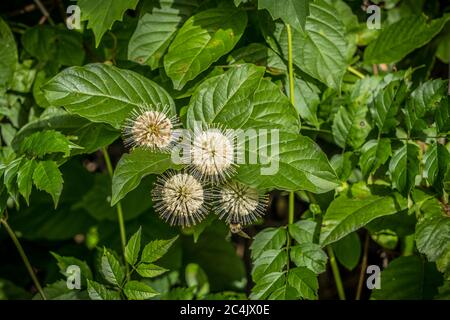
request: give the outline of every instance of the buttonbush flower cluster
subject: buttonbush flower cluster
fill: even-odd
[[[172,225],[187,227],[193,226],[200,222],[212,211],[227,223],[232,231],[239,232],[241,227],[253,223],[265,213],[268,202],[268,197],[262,194],[256,189],[231,179],[236,171],[234,140],[230,132],[220,127],[211,127],[204,129],[196,129],[190,141],[190,145],[186,168],[179,172],[172,170],[166,172],[158,177],[152,192],[152,198],[155,210],[164,220]],[[169,106],[155,105],[145,105],[135,109],[126,122],[123,130],[125,144],[133,148],[146,148],[156,152],[170,152],[179,142],[180,136],[177,130],[180,126],[178,119],[169,115]]]

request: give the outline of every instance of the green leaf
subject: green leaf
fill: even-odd
[[[314,84],[298,78],[294,78],[294,91],[295,105],[302,119],[307,120],[305,121],[317,128],[321,127],[320,126],[320,121],[318,118],[317,113],[320,102],[320,89]],[[288,92],[290,90],[285,90]]]
[[[252,278],[254,282],[258,282],[262,277],[269,273],[276,272],[282,270],[286,265],[287,261],[287,257],[286,250],[282,249],[270,249],[264,251],[257,259],[253,261]]]
[[[332,126],[332,132],[336,144],[342,148],[349,146],[355,149],[359,148],[365,141],[371,129],[370,125],[366,118],[367,110],[368,110],[367,105],[356,103],[352,103],[346,107],[341,106],[334,118]]]
[[[434,264],[425,261],[419,257],[415,256],[399,257],[392,261],[388,266],[381,274],[381,289],[372,291],[371,299],[380,300],[430,300],[437,294],[439,285],[442,283],[442,276],[438,273]]]
[[[290,24],[294,28],[298,29],[302,29],[305,27],[306,19],[309,14],[309,6],[310,0],[280,0],[276,1],[268,0],[258,0],[258,9],[267,9],[271,15],[274,20],[281,18],[286,24]]]
[[[65,157],[69,157],[71,148],[77,147],[76,145],[72,144],[66,136],[61,133],[57,131],[51,130],[44,130],[46,131],[36,132],[25,138],[22,142],[20,146],[20,152],[28,155],[31,157],[42,157],[45,155],[53,153],[63,153]]]
[[[91,271],[87,263],[86,262],[73,257],[60,256],[57,253],[51,252],[52,256],[57,260],[59,269],[62,274],[67,277],[68,276],[67,271],[68,267],[71,266],[78,266],[80,269],[80,273],[81,279],[83,286],[85,286],[87,280],[92,280],[93,276]]]
[[[54,106],[64,106],[69,112],[77,114],[94,122],[108,123],[117,129],[121,128],[132,110],[142,106],[151,105],[155,108],[162,108],[169,106],[171,115],[175,114],[174,102],[167,92],[154,82],[133,71],[120,69],[106,64],[95,63],[80,67],[72,67],[64,70],[42,86],[46,99]]]
[[[57,207],[62,190],[63,186],[63,179],[61,173],[58,168],[56,162],[50,160],[38,162],[33,174],[33,181],[37,189],[45,191],[51,195],[54,203],[55,208]]]
[[[0,18],[0,91],[3,87],[4,89],[8,89],[13,79],[14,72],[17,64],[18,64],[18,55],[17,48],[14,37],[10,29],[3,19]]]
[[[273,272],[268,274],[267,274],[259,280],[253,288],[249,299],[254,300],[260,300],[268,298],[273,292],[282,287],[285,281],[285,272]]]
[[[418,15],[407,16],[394,23],[389,25],[383,29],[377,39],[368,46],[364,53],[364,62],[367,64],[392,63],[400,60],[415,49],[423,46],[431,40],[434,36],[438,34],[445,24],[450,18],[448,14],[439,19],[432,20],[428,20],[426,16],[422,14]]]
[[[221,75],[209,79],[202,83],[191,98],[187,114],[187,120],[189,128],[194,128],[196,121],[206,124],[219,123],[234,129],[283,129],[289,132],[298,133],[300,125],[297,113],[287,98],[276,85],[266,79],[262,79],[265,69],[249,64],[245,64],[234,68]]]
[[[448,96],[443,99],[442,99],[440,104],[438,106],[435,113],[436,125],[438,132],[439,133],[443,133],[450,132],[450,99]]]
[[[364,226],[374,219],[384,216],[392,215],[406,209],[406,201],[397,194],[393,194],[380,196],[376,195],[367,195],[356,198],[349,198],[344,194],[332,201],[325,214],[322,223],[320,238],[320,244],[323,247],[339,240],[340,239]]]
[[[302,267],[297,267],[290,270],[288,276],[287,280],[289,285],[296,289],[300,298],[305,299],[312,300],[316,300],[318,297],[318,291],[319,285],[318,281],[317,276],[314,272],[306,268]]]
[[[116,166],[112,182],[112,196],[111,205],[114,205],[128,194],[128,193],[136,188],[144,177],[151,174],[160,174],[169,169],[174,168],[172,169],[180,168],[180,165],[176,165],[172,163],[170,154],[154,153],[145,149],[134,149],[128,154],[124,154]]]
[[[137,26],[128,44],[128,59],[142,64],[146,63],[153,69],[159,67],[160,61],[177,31],[183,22],[197,9],[198,5],[197,1],[183,0],[162,0],[158,1],[148,1],[144,3],[144,8],[145,12],[140,18]],[[147,3],[151,7],[145,7]]]
[[[125,279],[125,275],[119,262],[112,252],[105,248],[102,255],[101,260],[101,272],[105,279],[105,280],[114,285],[121,287],[124,279]]]
[[[299,295],[297,290],[291,286],[289,285],[283,285],[277,289],[272,292],[268,298],[270,300],[297,300]]]
[[[375,173],[377,169],[381,167],[388,160],[392,153],[391,148],[391,140],[387,138],[383,138],[379,140],[372,139],[368,141],[362,146],[361,150],[361,154],[359,162],[359,165],[362,171],[364,177],[368,177],[371,174]]]
[[[206,274],[199,264],[195,263],[189,263],[185,269],[185,280],[188,287],[194,287],[196,290],[196,296],[201,298],[205,296],[205,295],[209,293],[210,289],[208,278]]]
[[[87,281],[88,291],[89,296],[91,300],[120,300],[120,296],[118,292],[116,291],[109,290],[103,285],[97,282],[88,279]]]
[[[136,233],[132,235],[125,247],[125,258],[128,263],[133,266],[134,266],[138,259],[141,245],[141,234],[142,228],[140,227]]]
[[[438,143],[434,143],[433,145],[429,146],[424,156],[424,161],[425,165],[423,175],[428,181],[437,191],[441,193],[443,186],[444,176],[447,170],[450,165],[450,154],[446,147]]]
[[[33,174],[37,164],[35,160],[29,160],[27,159],[24,164],[21,165],[18,172],[17,177],[17,181],[18,189],[19,193],[23,196],[29,206],[29,197],[31,193],[32,189],[33,179]]]
[[[371,108],[373,117],[376,125],[377,125],[381,133],[385,133],[388,132],[398,124],[396,118],[400,105],[404,102],[406,95],[407,91],[407,87],[405,83],[401,80],[397,80],[390,83],[375,97],[372,108]]]
[[[321,248],[318,244],[310,243],[305,243],[291,247],[290,256],[295,265],[299,267],[305,267],[312,271],[316,274],[322,273],[326,271],[326,266],[328,258],[325,252]]]
[[[435,262],[449,251],[450,247],[450,217],[443,215],[445,214],[442,209],[439,214],[434,214],[430,217],[424,217],[417,223],[415,235],[417,248],[421,253],[425,254],[430,262]]]
[[[255,66],[250,64],[245,64],[244,66],[233,68],[222,75],[216,76],[205,81],[197,88],[189,103],[187,117],[188,127],[192,129],[195,128],[195,121],[199,121],[203,124],[221,123],[233,128],[240,128],[249,118],[252,112],[252,107],[251,100],[264,74],[264,68]]]
[[[178,238],[178,236],[168,240],[158,240],[152,241],[145,246],[143,250],[141,258],[141,262],[146,263],[151,263],[159,259],[164,255],[165,255],[172,245]]]
[[[64,27],[54,27],[46,25],[39,25],[28,29],[21,38],[23,46],[28,53],[33,57],[37,58],[41,63],[50,65],[49,69],[56,72],[61,65],[67,66],[82,65],[85,58],[85,54],[83,46],[83,39],[81,33],[74,30],[69,30]]]
[[[317,144],[307,137],[292,133],[280,132],[278,140],[272,136],[268,137],[266,141],[259,141],[256,150],[251,149],[247,151],[249,159],[253,158],[258,160],[256,164],[241,164],[237,170],[237,174],[235,178],[245,184],[261,189],[277,189],[291,191],[305,190],[315,193],[323,193],[334,189],[339,184],[338,179],[326,156]],[[249,145],[257,143],[250,141]],[[257,137],[251,138],[255,140]]]
[[[250,247],[251,251],[251,255],[254,260],[262,255],[261,254],[267,250],[274,249],[279,249],[286,244],[287,237],[286,230],[282,228],[266,228],[259,232],[254,238],[253,242]]]
[[[109,145],[120,136],[120,132],[105,124],[94,123],[76,115],[69,114],[61,109],[56,112],[49,112],[43,115],[38,119],[31,121],[22,127],[13,139],[12,144],[13,148],[18,151],[23,140],[27,137],[36,132],[40,132],[51,129],[59,131],[67,136],[75,137],[76,144],[82,148],[71,149],[71,155],[83,153],[90,153],[94,152],[100,148]]]
[[[302,71],[319,80],[336,91],[340,91],[342,79],[346,72],[347,64],[346,58],[347,50],[347,42],[345,38],[345,27],[339,18],[339,16],[334,8],[323,0],[319,0],[310,4],[310,14],[306,20],[305,32],[302,33],[298,41],[299,50],[294,57],[294,62]]]
[[[292,224],[288,224],[288,229],[289,233],[294,240],[299,244],[308,243],[313,243],[315,231],[317,224],[315,221],[305,220],[300,220]]]
[[[145,300],[156,296],[160,294],[151,287],[141,282],[137,281],[130,281],[125,285],[124,290],[124,292],[128,299],[133,300]]]
[[[167,272],[169,270],[153,264],[148,264],[142,263],[137,266],[136,270],[139,275],[143,277],[150,278],[156,277]]]
[[[359,236],[356,232],[352,232],[338,241],[333,244],[333,250],[339,262],[347,269],[351,271],[358,265],[360,259],[361,253],[361,244]]]
[[[85,300],[89,299],[88,292],[83,290],[75,290],[69,289],[65,280],[60,280],[53,283],[46,285],[43,289],[45,295],[48,300]],[[42,300],[42,296],[38,293],[31,299],[36,300]],[[23,299],[25,298],[20,298]]]
[[[243,63],[250,63],[254,64],[258,66],[266,66],[266,72],[276,75],[287,73],[286,65],[279,55],[271,49],[264,45],[260,43],[252,43],[244,47],[241,47],[235,50],[228,56],[227,60],[228,64],[233,65],[239,65]]]
[[[389,169],[392,181],[392,184],[395,189],[399,190],[401,194],[405,196],[410,193],[415,184],[415,178],[419,173],[419,169],[420,163],[418,158],[419,156],[420,149],[417,144],[408,142],[402,147],[395,151],[389,164]]]
[[[106,0],[93,1],[89,0],[77,0],[77,4],[80,8],[81,16],[81,21],[88,21],[87,28],[92,29],[95,36],[96,47],[98,47],[102,38],[106,31],[111,29],[114,22],[118,20],[121,21],[126,10],[131,9],[135,9],[139,1],[140,0],[120,0],[122,1]]]
[[[230,51],[236,44],[242,35],[247,24],[247,16],[246,11],[228,8],[226,9],[211,9],[203,11],[189,18],[177,33],[175,38],[171,44],[167,53],[164,58],[164,67],[167,74],[172,80],[175,89],[181,90],[189,80],[193,79],[202,72],[206,70],[211,64]]]

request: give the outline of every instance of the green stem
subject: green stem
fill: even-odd
[[[122,207],[120,201],[116,204],[116,207],[118,219],[122,248],[124,257],[125,258],[125,249],[127,240],[126,239],[126,232],[124,220]],[[113,169],[111,161],[108,153],[107,148],[103,147],[102,150],[108,172],[111,178],[113,177]],[[128,278],[129,276],[129,269],[125,259],[125,263],[127,276]]]
[[[332,270],[335,282],[340,300],[344,300],[346,299],[344,289],[340,275],[338,265],[333,251],[331,247],[329,245],[327,248],[328,256],[329,254],[330,263]]]
[[[286,24],[287,33],[288,41],[288,63],[289,85],[289,96],[291,104],[295,107],[295,102],[294,79],[293,59],[292,40],[292,34],[290,25]],[[289,204],[288,221],[288,225],[293,224],[294,222],[294,206],[295,194],[291,191],[289,194]],[[289,230],[288,229],[287,238],[287,257],[288,255],[287,271],[289,271],[290,256],[290,252],[291,238],[289,234]]]
[[[365,75],[360,72],[354,68],[350,66],[347,67],[349,68],[347,68],[349,72],[350,72],[362,79],[365,78]]]
[[[34,272],[27,256],[24,250],[16,236],[14,232],[9,225],[5,220],[1,219],[0,222],[5,228],[7,232],[11,238],[17,249],[22,259],[31,278],[34,284],[41,296],[43,300],[47,300],[46,296]]]
[[[364,252],[362,261],[361,266],[356,296],[355,298],[356,300],[360,300],[363,288],[363,285],[365,277],[365,273],[367,268],[368,260],[369,239],[369,232],[367,231],[365,239],[364,248]]]
[[[291,104],[295,107],[295,99],[294,80],[293,59],[292,38],[292,34],[290,25],[286,24],[287,33],[288,41],[288,62],[289,84],[289,95]],[[294,192],[290,192],[289,197],[289,216],[288,223],[291,224],[294,222],[294,199],[295,197]]]

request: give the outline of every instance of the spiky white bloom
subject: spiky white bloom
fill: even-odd
[[[163,107],[159,104],[155,107],[151,106],[142,106],[133,110],[129,118],[126,122],[124,129],[124,138],[126,146],[147,148],[151,150],[168,151],[173,145],[177,138],[177,134],[176,127],[178,126],[178,122],[176,116],[170,117],[169,112],[170,107],[167,105]]]
[[[155,211],[166,221],[173,225],[179,225],[184,227],[194,225],[199,222],[204,218],[208,211],[206,206],[206,202],[209,198],[209,193],[195,177],[186,173],[178,173],[170,171],[158,178],[152,193]]]
[[[201,180],[210,182],[214,184],[222,182],[233,175],[235,171],[235,150],[232,135],[228,132],[219,128],[210,128],[206,130],[194,132],[190,154],[191,155],[189,168],[190,172]]]
[[[214,197],[214,203],[218,210],[219,219],[225,218],[225,221],[231,225],[246,225],[252,223],[264,214],[268,203],[268,197],[260,194],[258,190],[235,181],[231,181],[220,187],[215,188]]]

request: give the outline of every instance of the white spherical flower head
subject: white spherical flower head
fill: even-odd
[[[125,127],[125,140],[126,144],[135,147],[141,147],[153,150],[166,151],[171,147],[176,139],[175,130],[174,130],[177,125],[176,117],[170,118],[168,115],[169,107],[151,109],[147,107],[142,107],[133,111],[133,112]],[[157,109],[163,109],[158,111]]]
[[[191,149],[191,163],[190,168],[192,173],[197,176],[202,180],[209,181],[213,183],[219,183],[228,178],[234,173],[234,149],[232,137],[220,129],[209,129],[209,130],[198,132],[194,135],[193,142]]]
[[[260,194],[257,189],[245,185],[235,181],[232,181],[219,188],[217,188],[214,196],[216,205],[219,209],[219,215],[220,219],[225,218],[225,221],[230,224],[237,224],[246,225],[252,223],[264,214],[269,199],[265,196]]]
[[[166,221],[173,225],[179,225],[184,227],[194,225],[203,219],[207,212],[205,205],[205,200],[208,199],[208,193],[204,189],[200,182],[196,178],[189,174],[183,173],[175,173],[171,172],[163,176],[160,176],[157,181],[152,193],[155,211]]]

